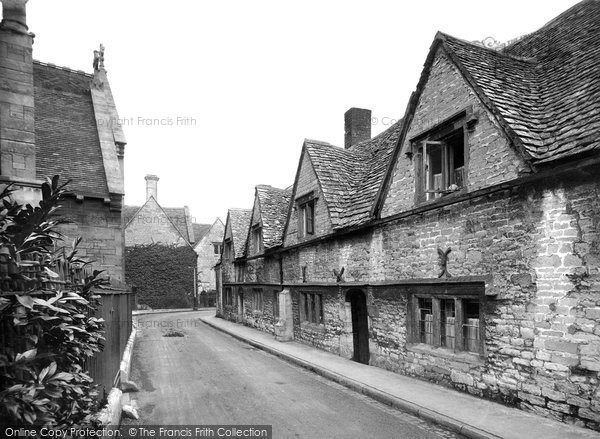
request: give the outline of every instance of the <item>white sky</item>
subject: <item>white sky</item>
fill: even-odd
[[[28,4],[28,25],[35,34],[34,59],[92,72],[93,51],[102,42],[106,47],[105,64],[121,118],[134,121],[126,125],[126,204],[141,204],[145,197],[145,174],[152,173],[159,175],[158,200],[165,207],[188,205],[196,221],[211,223],[219,215],[224,221],[228,207],[251,207],[256,183],[284,187],[293,184],[303,138],[313,138],[343,146],[343,113],[352,106],[370,108],[379,122],[373,125],[373,136],[388,127],[391,120],[403,116],[409,95],[415,87],[428,51],[437,30],[468,40],[480,40],[491,35],[502,42],[533,31],[574,4],[575,0],[526,1],[522,0],[488,1],[484,0],[358,1],[331,2],[307,0],[300,1],[108,0],[31,0]],[[144,126],[137,118],[171,119],[173,125]],[[195,118],[196,126],[178,126],[177,118]]]

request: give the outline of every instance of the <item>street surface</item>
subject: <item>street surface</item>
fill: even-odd
[[[456,434],[389,407],[239,341],[208,326],[196,318],[202,314],[215,314],[209,311],[142,315],[138,317],[138,332],[133,354],[131,378],[140,388],[140,392],[131,394],[140,413],[140,420],[123,419],[123,425],[145,425],[236,424],[273,425],[273,438],[313,438],[317,439],[340,438],[459,438]]]

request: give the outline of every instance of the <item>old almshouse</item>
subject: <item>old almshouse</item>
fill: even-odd
[[[371,139],[369,110],[351,108],[345,115],[345,148],[307,139],[303,144],[293,187],[288,191],[258,185],[252,211],[230,211],[226,226],[223,256],[220,265],[218,315],[273,332],[278,339],[302,341],[363,363],[422,378],[543,415],[600,430],[600,125],[600,1],[589,0],[579,3],[537,31],[500,48],[471,43],[440,33],[435,36],[420,78],[401,121]]]

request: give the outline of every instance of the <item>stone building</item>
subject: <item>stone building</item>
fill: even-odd
[[[122,224],[122,206],[124,193],[123,168],[125,140],[104,65],[104,47],[96,51],[91,74],[33,60],[32,55],[34,35],[29,32],[26,22],[26,0],[3,0],[3,20],[0,26],[0,75],[2,82],[0,89],[0,184],[13,183],[17,189],[16,197],[24,202],[37,203],[41,197],[40,188],[45,178],[60,175],[62,181],[71,180],[68,197],[62,204],[61,213],[70,223],[60,227],[67,245],[78,236],[85,237],[80,246],[80,255],[94,261],[94,265],[107,273],[114,288],[124,288],[124,240]]]
[[[273,332],[281,340],[298,340],[358,361],[427,380],[567,422],[600,430],[600,176],[600,1],[586,0],[571,8],[540,29],[506,45],[488,47],[439,33],[435,36],[418,83],[401,121],[371,140],[369,110],[351,109],[346,114],[345,149],[309,139],[304,142],[280,243],[261,254],[259,238],[252,240],[259,225],[254,214],[245,214],[247,244],[221,260],[219,315]],[[257,308],[246,299],[261,290],[264,296]],[[225,246],[233,238],[226,225]],[[279,306],[265,305],[269,298]]]
[[[218,217],[212,225],[197,224],[193,224],[195,233],[196,241],[194,245],[194,250],[197,255],[197,288],[200,306],[215,306],[216,298],[216,278],[214,266],[219,262],[221,257],[223,246],[222,242],[225,228],[221,220]]]
[[[124,211],[125,239],[127,247],[155,244],[181,246],[194,244],[195,240],[193,225],[188,206],[172,208],[162,207],[158,201],[158,185],[159,177],[155,175],[148,175],[145,177],[146,183],[146,201],[143,206],[126,206]]]

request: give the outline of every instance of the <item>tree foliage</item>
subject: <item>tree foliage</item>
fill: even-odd
[[[29,205],[23,206],[11,198],[11,189],[7,188],[0,195],[0,248],[5,266],[18,268],[4,272],[3,292],[0,298],[0,322],[2,334],[0,351],[0,423],[18,426],[44,425],[61,428],[92,423],[97,404],[96,387],[86,370],[86,362],[103,347],[104,321],[94,316],[100,301],[94,290],[108,284],[99,271],[87,271],[88,262],[78,257],[77,247],[82,238],[75,240],[67,251],[61,244],[61,236],[56,227],[63,222],[58,214],[65,191],[65,185],[60,185],[58,175],[42,185],[42,199],[36,207]],[[21,290],[8,293],[6,289]]]

